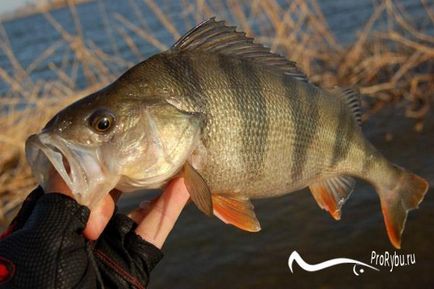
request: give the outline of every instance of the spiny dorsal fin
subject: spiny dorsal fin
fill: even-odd
[[[312,193],[319,206],[323,209],[327,210],[330,214],[335,220],[339,220],[341,216],[341,209],[346,200],[348,199],[353,189],[355,184],[355,180],[351,177],[347,176],[339,176],[330,178],[320,181],[309,186]]]
[[[349,108],[353,113],[354,117],[359,125],[363,124],[362,123],[362,116],[361,107],[360,94],[357,89],[351,88],[341,88],[337,87],[333,89],[333,93],[334,92],[344,98]]]
[[[272,52],[267,48],[260,44],[254,43],[254,39],[246,36],[245,32],[237,32],[235,27],[231,26],[226,26],[224,21],[217,21],[212,17],[193,28],[178,40],[171,48],[186,51],[203,51],[217,53],[223,55],[234,56],[261,64],[274,69],[301,81],[308,82],[306,75],[302,71],[298,69],[295,62],[290,61],[286,58]]]

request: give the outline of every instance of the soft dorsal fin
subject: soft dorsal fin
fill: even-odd
[[[337,94],[344,98],[349,108],[353,113],[354,117],[359,125],[363,124],[362,123],[362,116],[361,107],[360,94],[357,89],[349,88],[341,88],[337,87],[332,90],[332,91]]]
[[[226,26],[224,21],[217,21],[212,17],[193,28],[178,40],[172,47],[172,49],[178,49],[184,51],[203,51],[217,53],[223,55],[234,56],[273,68],[285,74],[301,81],[308,82],[306,75],[302,71],[297,68],[296,63],[291,61],[280,55],[273,53],[267,48],[260,44],[254,43],[254,39],[246,36],[245,32],[237,32],[235,27],[231,26]]]
[[[335,220],[339,220],[341,216],[341,209],[346,200],[348,199],[355,185],[355,181],[352,177],[348,176],[338,176],[326,179],[310,185],[309,187],[314,197],[318,204],[322,209],[327,210],[330,214]]]

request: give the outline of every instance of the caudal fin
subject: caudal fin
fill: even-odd
[[[426,180],[416,175],[401,168],[396,167],[399,171],[399,172],[393,186],[389,188],[379,188],[382,210],[387,231],[390,241],[394,247],[399,249],[401,246],[401,236],[404,229],[407,216],[409,210],[416,209],[423,199],[428,189],[429,185]]]

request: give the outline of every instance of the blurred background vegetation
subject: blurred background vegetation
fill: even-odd
[[[331,18],[340,1],[298,0],[183,0],[179,1],[157,0],[127,0],[123,1],[103,0],[58,0],[54,1],[40,1],[3,15],[0,23],[0,221],[7,222],[16,207],[35,184],[24,156],[24,143],[27,136],[39,130],[62,107],[110,83],[128,68],[153,54],[166,49],[184,33],[199,22],[213,16],[237,27],[275,51],[297,62],[313,82],[323,87],[344,86],[357,86],[364,96],[365,120],[386,106],[394,106],[413,122],[415,131],[423,131],[425,118],[430,112],[434,94],[434,6],[431,0],[397,1],[387,0],[371,2],[361,1],[346,1],[346,10]]]

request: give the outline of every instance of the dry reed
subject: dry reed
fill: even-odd
[[[288,0],[288,9],[282,9],[281,3],[274,0],[261,1],[257,0],[247,1],[225,0],[208,1],[202,0],[182,0],[184,10],[180,12],[187,28],[196,22],[214,15],[219,19],[232,17],[240,28],[280,53],[297,62],[313,82],[324,87],[343,86],[357,86],[363,94],[370,95],[363,98],[368,111],[366,117],[388,103],[402,103],[407,117],[416,119],[418,130],[423,129],[423,117],[429,112],[434,93],[434,37],[418,29],[398,4],[390,0],[384,0],[376,8],[366,25],[361,28],[355,41],[344,46],[339,43],[331,31],[316,0]],[[22,67],[12,49],[6,32],[0,23],[0,49],[10,62],[10,69],[0,68],[0,79],[9,86],[9,91],[0,98],[0,225],[8,221],[23,198],[35,184],[24,156],[24,142],[29,135],[37,131],[60,109],[69,103],[92,92],[113,80],[118,74],[110,70],[109,63],[124,67],[133,65],[120,55],[117,41],[123,41],[139,60],[145,53],[138,48],[133,36],[141,38],[157,50],[165,50],[171,43],[164,43],[153,34],[142,11],[133,0],[128,1],[137,20],[133,21],[120,14],[109,15],[116,25],[110,26],[104,0],[97,0],[103,19],[108,42],[112,45],[114,53],[110,55],[84,39],[81,25],[74,1],[67,0],[68,7],[74,20],[75,33],[68,32],[52,15],[49,9],[39,11],[61,36],[61,40],[54,41],[46,51],[40,55],[27,67]],[[40,63],[50,58],[63,45],[68,45],[74,57],[70,69],[66,69],[67,60],[58,65],[52,63],[48,66],[57,76],[56,80],[33,81],[31,75]],[[176,39],[183,33],[175,26],[163,7],[153,0],[143,0],[144,4],[152,12],[159,23]],[[420,0],[430,23],[434,27],[434,11],[425,0]],[[77,89],[77,76],[81,68],[88,86],[83,90]],[[383,29],[374,29],[380,19],[386,19],[387,27]]]

